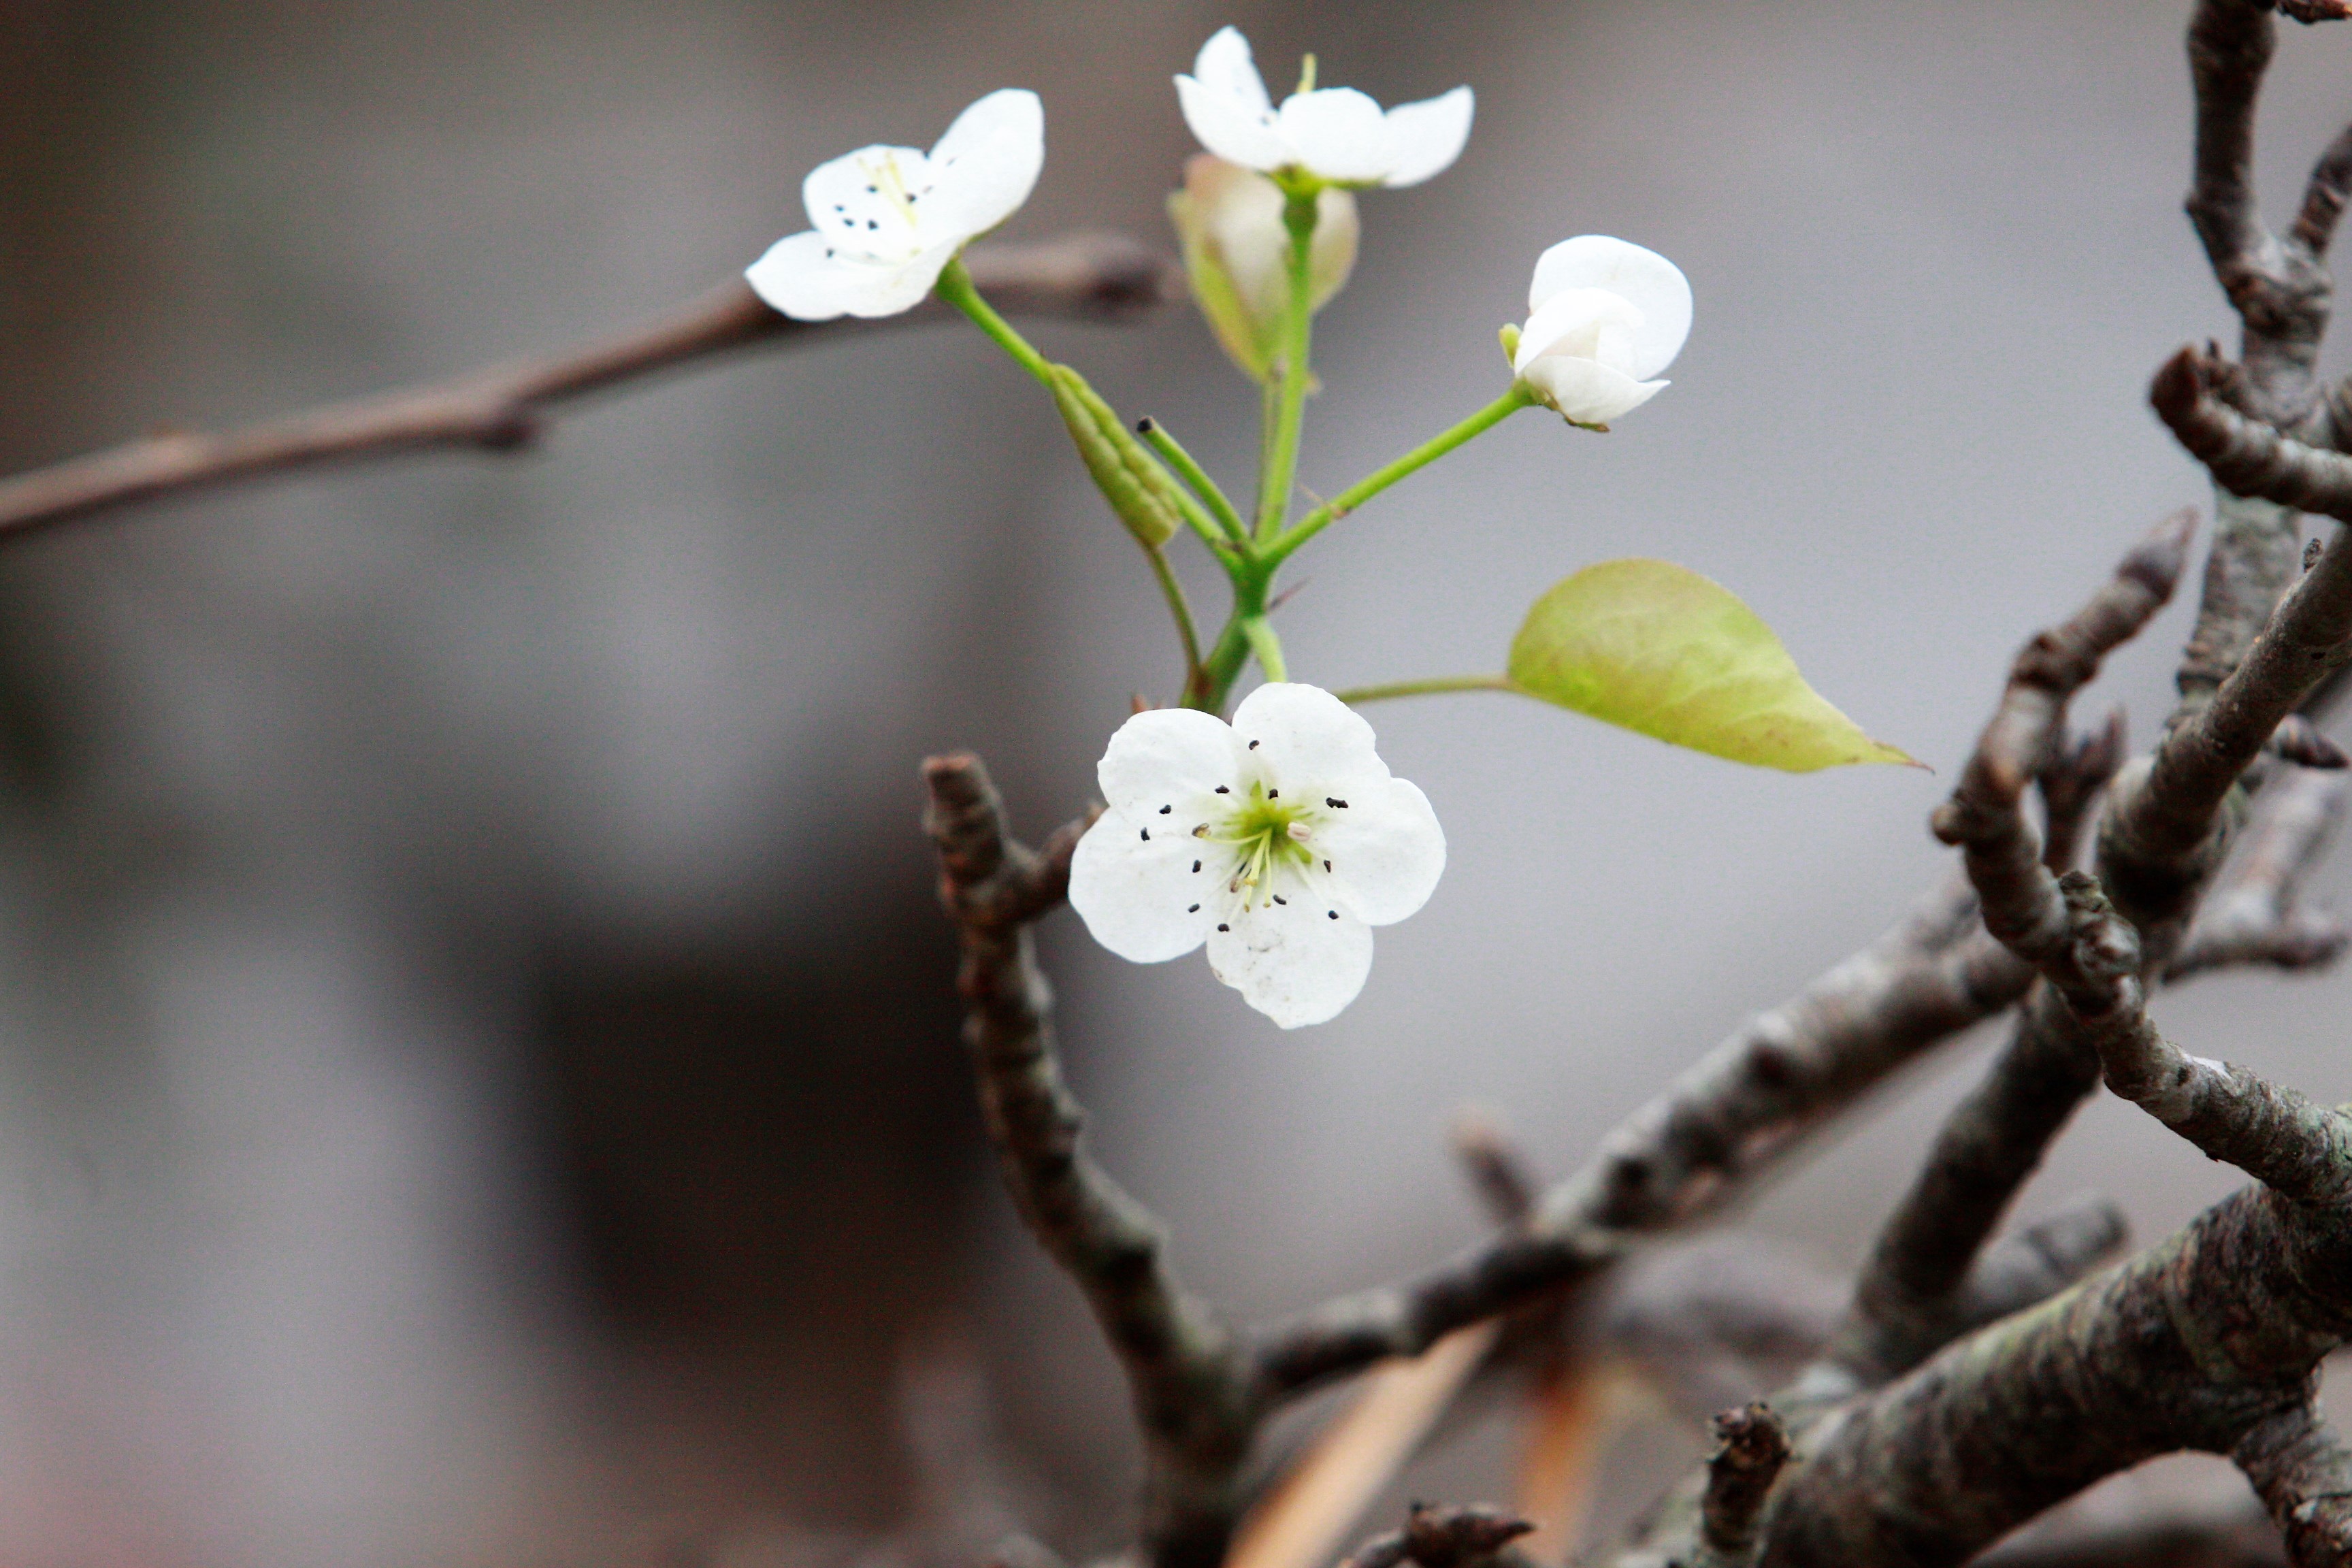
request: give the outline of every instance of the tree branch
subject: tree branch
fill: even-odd
[[[1061,903],[1066,892],[1070,854],[1089,823],[1081,819],[1060,829],[1039,854],[1006,838],[999,799],[976,757],[960,754],[929,759],[922,768],[931,802],[925,824],[940,852],[941,901],[958,931],[963,957],[958,983],[987,1127],[1015,1203],[1036,1239],[1078,1284],[1123,1367],[1148,1448],[1146,1535],[1162,1568],[1215,1568],[1238,1503],[1232,1494],[1237,1469],[1255,1429],[1238,1349],[1223,1325],[1174,1278],[1158,1221],[1095,1163],[1083,1143],[1083,1112],[1061,1078],[1049,1021],[1050,990],[1035,963],[1028,923]]]
[[[950,313],[935,300],[886,321],[797,321],[773,311],[737,280],[653,323],[571,353],[494,366],[446,381],[330,405],[225,433],[153,437],[0,480],[0,540],[152,499],[316,467],[435,449],[509,452],[531,445],[554,412],[586,395],[677,369],[725,352],[766,343],[805,346],[854,332],[945,319]],[[1182,295],[1181,274],[1160,255],[1118,235],[1078,234],[1039,244],[975,247],[967,258],[973,279],[1006,313],[1108,321],[1129,317]]]
[[[1750,1019],[1662,1094],[1610,1133],[1594,1161],[1548,1194],[1528,1226],[1489,1241],[1419,1279],[1341,1298],[1263,1335],[1254,1352],[1260,1399],[1270,1405],[1388,1356],[1416,1354],[1450,1330],[1509,1310],[1542,1294],[1585,1285],[1620,1258],[1636,1237],[1674,1227],[1719,1205],[1759,1171],[1906,1061],[2014,1003],[2031,973],[1979,929],[1974,899],[1957,882],[1934,893],[1903,922],[1775,1008]]]
[[[2185,942],[2163,972],[2168,984],[2219,968],[2259,964],[2294,972],[2332,963],[2352,942],[2352,931],[2338,915],[2300,907],[2301,883],[2324,853],[2344,814],[2352,778],[2341,772],[2290,767],[2267,782],[2256,801],[2254,821],[2242,837],[2215,889],[2201,900]]]
[[[2305,699],[2352,652],[2352,545],[2341,530],[2284,598],[2241,662],[2204,705],[2185,713],[2166,734],[2151,763],[2126,769],[2116,786],[2100,837],[2098,867],[2110,895],[2141,933],[2152,963],[2166,963],[2179,944],[2189,912],[2225,847],[2225,810],[2242,776]],[[2215,395],[2216,368],[2194,350],[2184,349],[2163,367],[2151,388],[2151,402],[2176,435],[2225,489],[2337,518],[2352,518],[2352,460],[2292,441],[2241,414]]]
[[[2315,1406],[2307,1405],[2281,1413],[2253,1426],[2231,1454],[2261,1499],[2286,1544],[2289,1560],[2297,1568],[2337,1568],[2352,1559],[2352,1456]]]
[[[1757,1527],[1769,1492],[1790,1456],[1790,1439],[1783,1423],[1766,1405],[1757,1403],[1717,1415],[1714,1425],[1717,1447],[1708,1462],[1706,1488],[1701,1503],[1700,1551],[1693,1559],[1694,1568],[1742,1568],[1751,1561],[1758,1542]]]

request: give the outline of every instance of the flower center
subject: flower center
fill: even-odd
[[[1211,838],[1234,847],[1234,869],[1227,892],[1240,896],[1243,910],[1274,899],[1276,874],[1286,868],[1302,873],[1314,858],[1311,847],[1313,815],[1303,802],[1295,805],[1262,784],[1252,784],[1220,824],[1213,825]]]

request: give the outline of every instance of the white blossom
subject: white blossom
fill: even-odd
[[[1206,944],[1213,973],[1285,1029],[1329,1020],[1360,992],[1372,957],[1371,927],[1399,921],[1423,907],[1444,867],[1444,837],[1423,792],[1391,774],[1375,752],[1371,726],[1330,693],[1307,684],[1266,683],[1241,702],[1231,723],[1196,710],[1155,710],[1132,716],[1114,735],[1097,770],[1108,809],[1076,847],[1068,898],[1098,942],[1135,963],[1165,962]]]
[[[1007,89],[990,93],[965,109],[929,153],[908,147],[874,144],[821,164],[803,181],[803,196],[813,229],[781,239],[747,270],[746,278],[763,300],[784,315],[808,321],[897,315],[928,296],[943,268],[972,237],[999,225],[1026,200],[1041,171],[1044,153],[1042,105],[1034,91]]]
[[[1571,422],[1603,426],[1644,403],[1669,384],[1654,378],[1675,360],[1689,332],[1693,306],[1689,284],[1675,264],[1654,252],[1612,237],[1587,234],[1548,248],[1537,263],[1529,293],[1529,316],[1520,331],[1512,363],[1517,378]]]
[[[1474,111],[1474,94],[1466,85],[1433,99],[1400,106],[1384,113],[1375,100],[1352,88],[1321,89],[1293,93],[1277,110],[1272,103],[1244,37],[1230,25],[1219,30],[1200,50],[1192,74],[1174,77],[1185,121],[1206,149],[1229,162],[1265,173],[1296,168],[1326,182],[1355,186],[1406,186],[1424,181],[1454,163],[1467,140]]]

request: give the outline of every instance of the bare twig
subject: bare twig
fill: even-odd
[[[1790,1455],[1790,1436],[1779,1416],[1760,1402],[1718,1415],[1714,1421],[1717,1447],[1708,1462],[1708,1476],[1701,1505],[1700,1552],[1693,1558],[1695,1568],[1741,1568],[1751,1560],[1757,1542],[1757,1528],[1768,1494]]]
[[[1255,1354],[1261,1398],[1271,1405],[1388,1356],[1414,1354],[1454,1329],[1591,1280],[1622,1257],[1633,1237],[1683,1224],[1719,1205],[1752,1175],[1903,1063],[2016,1001],[2030,973],[1977,927],[1974,900],[1956,884],[1940,889],[1882,939],[1816,979],[1788,1002],[1749,1020],[1664,1093],[1612,1132],[1591,1164],[1548,1193],[1529,1227],[1498,1237],[1421,1279],[1340,1299],[1262,1337]]]
[[[2168,731],[2151,763],[2127,769],[2116,785],[2100,836],[2098,866],[2110,895],[2141,933],[2151,962],[2168,962],[2194,903],[2225,847],[2227,808],[2241,779],[2287,718],[2352,650],[2352,548],[2341,530],[2285,596],[2240,663],[2204,705],[2188,712]],[[2226,489],[2343,519],[2352,516],[2352,460],[2286,439],[2231,408],[2211,393],[2207,361],[2194,350],[2182,350],[2158,373],[2150,399],[2175,434]]]
[[[1414,1504],[1404,1528],[1370,1540],[1344,1563],[1341,1568],[1394,1568],[1407,1561],[1424,1568],[1467,1568],[1495,1561],[1507,1568],[1525,1568],[1525,1562],[1509,1543],[1534,1530],[1531,1524],[1493,1506],[1436,1507]]]
[[[1255,1429],[1238,1350],[1223,1325],[1174,1278],[1158,1221],[1095,1163],[1083,1143],[1083,1113],[1062,1080],[1048,1019],[1051,992],[1035,965],[1028,924],[1066,897],[1070,854],[1087,824],[1073,822],[1035,854],[1005,837],[1001,803],[976,757],[961,754],[929,759],[923,769],[931,801],[925,823],[940,856],[940,900],[956,925],[963,955],[958,985],[967,1005],[965,1039],[971,1051],[989,1132],[1013,1198],[1040,1244],[1078,1284],[1123,1366],[1148,1447],[1146,1534],[1161,1568],[1216,1568],[1235,1510],[1234,1476]]]
[[[2286,1544],[2289,1560],[2297,1568],[2337,1568],[2352,1559],[2352,1456],[2314,1405],[2285,1411],[2253,1426],[2231,1454],[2260,1496]]]
[[[2344,773],[2293,767],[2268,781],[2257,800],[2252,822],[2238,844],[2212,892],[2201,901],[2184,943],[2163,973],[2168,984],[2227,965],[2262,965],[2294,971],[2330,964],[2352,941],[2352,930],[2335,913],[2304,908],[2298,902],[2301,883],[2324,852],[2344,815],[2352,779]]]
[[[672,371],[722,353],[763,343],[812,344],[845,333],[941,319],[950,313],[935,300],[881,321],[802,322],[780,316],[739,281],[725,285],[668,317],[580,351],[494,366],[446,381],[320,407],[226,433],[158,436],[0,480],[0,539],[145,500],[303,468],[432,449],[508,452],[530,445],[553,413],[584,395]],[[1181,296],[1181,279],[1171,262],[1132,240],[1112,235],[1081,234],[1035,245],[974,247],[967,261],[976,283],[1007,313],[1100,320],[1118,320]]]

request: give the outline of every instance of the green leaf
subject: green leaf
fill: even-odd
[[[1657,739],[1740,763],[1796,773],[1864,762],[1917,764],[1903,752],[1872,740],[1805,682],[1777,635],[1738,597],[1715,582],[1664,561],[1627,559],[1594,564],[1558,584],[1535,604],[1514,640],[1508,660],[1508,677],[1525,693]]]
[[[1158,550],[1174,534],[1181,521],[1182,500],[1171,478],[1097,393],[1071,366],[1057,364],[1051,367],[1054,397],[1090,476],[1133,537],[1147,550]]]

